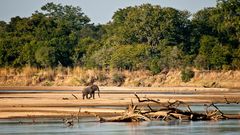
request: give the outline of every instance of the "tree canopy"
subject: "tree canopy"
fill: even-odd
[[[9,23],[0,20],[0,67],[22,67],[27,65],[38,67],[55,67],[60,64],[63,66],[80,66],[88,68],[111,68],[133,70],[145,69],[157,73],[166,68],[182,68],[188,66],[195,67],[201,69],[215,69],[219,70],[224,69],[240,69],[240,4],[239,0],[217,0],[216,7],[205,8],[192,15],[187,11],[178,10],[170,7],[162,7],[158,5],[145,4],[138,6],[132,6],[117,10],[109,23],[96,25],[90,23],[90,18],[83,13],[80,7],[50,3],[48,3],[29,17],[12,17]]]

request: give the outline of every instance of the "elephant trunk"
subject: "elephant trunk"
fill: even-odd
[[[98,96],[100,99],[100,90],[98,88]]]

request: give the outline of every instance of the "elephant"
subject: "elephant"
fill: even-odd
[[[87,99],[91,99],[91,98],[95,99],[95,91],[98,91],[98,96],[100,99],[100,91],[98,86],[96,85],[93,85],[89,86],[83,89],[82,91],[82,95],[83,99],[85,99],[85,95]],[[90,97],[87,96],[90,94]]]

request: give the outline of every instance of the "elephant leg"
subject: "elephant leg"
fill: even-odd
[[[91,94],[87,94],[87,99],[90,99],[91,98]],[[89,95],[90,95],[90,96],[89,97]]]
[[[85,94],[82,94],[83,101],[85,98]]]
[[[90,95],[89,99],[93,98],[92,97],[92,93],[90,93]]]
[[[95,93],[92,93],[93,99],[95,99]]]

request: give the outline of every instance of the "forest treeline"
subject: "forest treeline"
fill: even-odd
[[[168,7],[162,7],[158,5],[144,4],[139,6],[127,7],[116,11],[113,16],[111,21],[105,24],[92,24],[89,17],[83,13],[80,7],[50,3],[41,7],[41,10],[35,12],[29,17],[20,17],[18,16],[11,18],[10,22],[0,21],[0,67],[21,67],[28,66],[45,68],[46,67],[54,67],[59,66],[72,67],[76,66],[88,68],[106,69],[110,68],[128,70],[149,70],[153,73],[157,73],[166,68],[177,68],[194,67],[199,69],[218,70],[240,69],[240,0],[218,0],[216,7],[205,8],[192,15],[187,11],[183,11]]]

